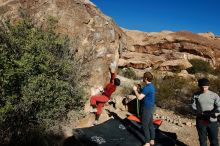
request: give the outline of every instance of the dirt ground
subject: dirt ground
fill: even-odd
[[[189,126],[185,125],[181,126],[171,123],[165,120],[163,120],[163,122],[161,126],[159,127],[162,131],[173,132],[177,134],[177,137],[178,141],[182,142],[182,145],[193,146],[199,146],[198,137],[197,133],[196,128],[195,126]],[[156,113],[160,115],[172,117],[176,117],[174,116],[172,111],[165,110],[158,108],[157,107]],[[194,122],[194,120],[184,119],[189,121]],[[184,120],[179,117],[182,121]]]

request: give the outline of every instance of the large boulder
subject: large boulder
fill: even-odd
[[[92,74],[90,80],[87,81],[91,87],[94,85],[100,86],[104,85],[109,79],[108,69],[110,62],[114,61],[118,62],[120,51],[124,48],[126,43],[124,38],[125,34],[114,22],[110,17],[104,15],[93,3],[88,0],[0,0],[0,19],[10,19],[11,21],[16,23],[19,20],[21,12],[24,12],[31,16],[36,22],[36,24],[41,25],[46,23],[48,17],[52,17],[58,20],[58,26],[57,31],[62,34],[67,34],[73,41],[73,48],[77,48],[78,53],[81,54],[88,52],[89,49],[95,49],[95,56],[92,61],[90,65],[89,72]]]

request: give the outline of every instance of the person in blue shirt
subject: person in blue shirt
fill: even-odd
[[[153,114],[155,106],[155,88],[153,84],[151,82],[153,79],[153,75],[149,72],[145,72],[143,76],[143,81],[145,84],[145,85],[142,90],[140,94],[138,91],[138,87],[137,86],[133,86],[133,89],[135,94],[139,100],[143,100],[143,105],[141,119],[142,126],[146,142],[145,140],[145,142],[144,146],[150,146],[155,144],[155,140],[154,142],[155,136],[155,131],[153,123]]]

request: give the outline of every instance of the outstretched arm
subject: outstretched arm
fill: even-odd
[[[115,78],[115,73],[112,73],[111,71],[111,77],[110,81],[112,84]]]
[[[114,62],[110,64],[110,69],[111,77],[110,82],[112,83],[114,80],[116,75],[115,74],[116,66],[116,62]]]

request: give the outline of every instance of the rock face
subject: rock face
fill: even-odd
[[[141,69],[151,67],[157,68],[159,70],[173,71],[174,70],[180,69],[184,70],[192,66],[191,65],[188,60],[195,58],[204,60],[208,62],[213,66],[219,65],[220,49],[220,42],[218,38],[214,36],[215,35],[211,33],[201,34],[194,34],[190,32],[186,31],[173,32],[169,31],[164,31],[156,33],[156,32],[149,33],[124,29],[124,31],[127,35],[127,50],[122,53],[119,63],[120,63],[120,66],[132,67],[137,69]]]
[[[0,0],[0,18],[3,19],[11,18],[13,21],[19,19],[19,15],[21,11],[25,11],[36,19],[38,24],[44,24],[50,15],[51,16],[58,20],[58,32],[62,34],[68,34],[70,38],[76,41],[73,47],[76,47],[80,53],[84,53],[89,49],[95,49],[95,58],[92,62],[90,66],[92,66],[91,72],[92,76],[89,82],[90,85],[96,84],[97,85],[103,85],[107,82],[109,78],[108,73],[108,69],[110,62],[114,61],[118,62],[119,54],[121,49],[125,43],[124,36],[124,32],[115,24],[111,18],[106,16],[99,11],[95,5],[88,0]]]

